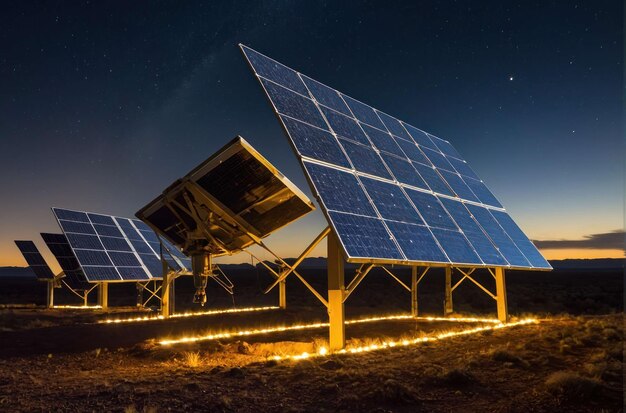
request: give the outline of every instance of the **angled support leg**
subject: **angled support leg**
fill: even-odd
[[[503,323],[508,322],[508,312],[506,290],[505,272],[504,268],[495,268],[496,292],[497,309],[498,319]]]
[[[452,289],[452,267],[445,267],[445,287],[444,310],[444,315],[448,315],[453,313]]]
[[[343,299],[345,293],[344,270],[344,260],[340,248],[339,243],[334,233],[330,233],[327,238],[328,258],[327,267],[328,265],[328,306],[329,322],[330,326],[329,331],[329,346],[331,351],[342,350],[345,346],[345,319]]]

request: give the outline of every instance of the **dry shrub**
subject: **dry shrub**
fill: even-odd
[[[202,364],[200,352],[186,351],[182,353],[183,361],[182,359],[183,362],[186,367],[195,368],[199,367]]]
[[[576,373],[569,371],[560,371],[550,375],[545,381],[546,389],[555,396],[571,400],[588,400],[599,394],[602,388],[601,383],[597,380],[584,377]]]

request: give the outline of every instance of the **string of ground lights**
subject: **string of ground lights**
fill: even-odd
[[[315,322],[317,323],[298,324],[287,326],[277,326],[254,329],[250,329],[226,332],[213,333],[200,336],[187,336],[174,339],[162,339],[157,342],[162,345],[169,345],[198,342],[249,336],[260,335],[292,331],[323,328],[329,326],[329,322]],[[453,322],[501,324],[499,320],[495,319],[478,318],[470,317],[416,317],[406,314],[397,315],[379,316],[344,321],[346,325],[350,325],[398,320],[410,320],[432,322]]]
[[[254,307],[236,308],[219,310],[199,311],[172,314],[169,318],[183,318],[204,316],[208,316],[232,314],[242,313],[271,311],[281,309],[277,306],[265,306],[263,307]],[[142,322],[165,320],[167,318],[161,315],[155,315],[151,316],[144,316],[125,318],[106,319],[98,321],[98,323],[109,324],[129,323]]]

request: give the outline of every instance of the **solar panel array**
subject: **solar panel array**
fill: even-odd
[[[75,289],[85,289],[90,288],[90,286],[66,238],[64,234],[40,233],[47,246],[54,256],[65,275],[64,280],[69,286]]]
[[[242,50],[274,108],[301,161],[313,189],[343,247],[349,261],[377,260],[382,262],[437,263],[474,266],[494,266],[549,269],[549,264],[506,212],[501,204],[453,146],[448,142],[375,109],[289,68],[243,45]]]
[[[63,209],[53,208],[54,213],[80,266],[87,280],[91,282],[110,281],[146,281],[162,278],[162,265],[160,259],[161,245],[157,236],[146,224],[138,220],[93,213]],[[189,260],[174,249],[169,249],[166,243],[166,250],[164,256],[171,267],[177,270],[186,270],[185,262]]]
[[[14,242],[24,257],[29,267],[31,268],[38,279],[47,280],[54,278],[54,274],[37,248],[33,241],[27,240],[16,240]]]

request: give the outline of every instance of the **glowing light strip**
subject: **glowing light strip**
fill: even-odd
[[[539,321],[535,319],[525,319],[518,321],[505,324],[499,324],[490,326],[486,326],[457,331],[451,331],[442,333],[432,336],[421,337],[399,341],[387,341],[380,344],[375,344],[366,346],[342,349],[332,354],[357,354],[398,347],[405,347],[422,343],[438,341],[453,337],[475,334],[486,331],[490,331],[530,324],[537,324]],[[316,353],[310,354],[306,352],[296,355],[277,355],[269,357],[269,359],[278,361],[285,360],[301,360],[311,358],[327,356],[331,354],[326,347],[320,347]]]
[[[171,315],[169,318],[177,318],[190,317],[214,315],[248,312],[266,311],[280,309],[276,306],[267,306],[265,307],[255,307],[239,308],[220,310],[214,310],[202,312],[195,312],[179,313]],[[107,319],[98,321],[98,323],[103,323],[110,324],[140,322],[162,320],[168,318],[161,315],[154,316],[141,316],[122,319],[121,318],[115,319]]]
[[[56,309],[100,309],[103,307],[99,305],[55,305],[51,308]]]
[[[191,343],[201,341],[207,341],[238,337],[273,333],[298,330],[313,329],[326,327],[330,326],[328,322],[317,322],[319,323],[299,324],[288,326],[279,326],[263,328],[220,333],[215,333],[202,336],[195,336],[183,337],[176,339],[169,339],[158,341],[162,345],[168,345],[184,343]],[[374,317],[345,321],[346,325],[374,322],[394,320],[404,320],[408,319],[426,321],[478,322],[493,323],[499,323],[498,320],[491,319],[469,318],[423,317],[414,317],[410,315],[401,314],[403,315],[395,315]]]

